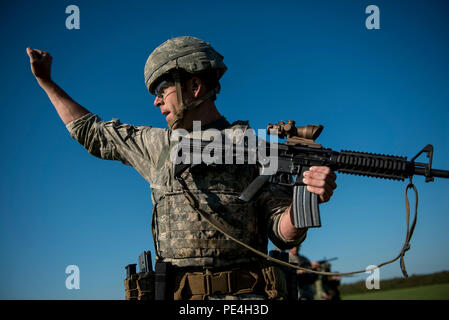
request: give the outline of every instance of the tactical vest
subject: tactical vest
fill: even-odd
[[[174,166],[170,159],[170,148],[174,142],[170,142],[170,131],[165,131],[159,156],[153,160],[155,167],[151,179],[153,210],[152,226],[157,260],[171,263],[180,267],[193,266],[205,266],[216,267],[244,263],[249,263],[260,259],[250,251],[224,236],[206,221],[192,208],[182,192],[181,185],[173,177]],[[255,202],[245,203],[238,199],[241,192],[258,174],[257,167],[253,165],[200,165],[187,170],[182,176],[189,189],[199,201],[200,208],[214,217],[230,230],[233,230],[233,236],[261,251],[266,252],[267,244],[266,217],[258,213]],[[247,123],[239,122],[234,124],[229,128],[245,130],[249,128]]]

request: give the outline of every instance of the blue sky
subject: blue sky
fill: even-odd
[[[222,80],[222,90],[217,101],[218,108],[230,121],[249,120],[253,128],[265,128],[266,124],[294,118],[298,124],[322,124],[325,128],[318,142],[329,148],[363,151],[412,157],[429,142],[435,146],[434,168],[449,169],[449,76],[449,6],[447,1],[247,1],[243,2],[123,1],[2,1],[0,5],[0,33],[2,42],[0,84],[2,166],[0,224],[0,299],[124,299],[125,264],[135,263],[142,250],[152,249],[150,187],[133,168],[92,157],[70,137],[49,101],[32,76],[25,48],[29,46],[49,51],[53,56],[52,78],[78,102],[104,119],[118,118],[125,123],[166,127],[166,123],[145,88],[143,77],[144,62],[153,49],[168,38],[183,35],[192,35],[210,42],[225,58],[228,69]],[[323,228],[310,230],[301,252],[313,260],[338,256],[332,267],[336,271],[352,271],[396,257],[405,238],[404,190],[406,183],[338,174],[338,187],[331,202],[321,205]],[[448,270],[449,181],[424,182],[423,176],[413,179],[419,191],[419,217],[411,248],[405,259],[409,275]],[[65,8],[73,3],[80,8],[80,30],[67,30]],[[365,8],[373,3],[380,8],[380,30],[367,30]],[[80,290],[67,290],[65,268],[76,264],[80,270]],[[379,270],[382,280],[402,275],[398,262]],[[343,281],[365,280],[367,274]]]

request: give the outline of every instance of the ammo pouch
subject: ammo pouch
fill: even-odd
[[[144,273],[142,272],[140,273],[131,275],[130,277],[124,280],[125,292],[126,292],[125,299],[128,300],[154,300],[154,272],[148,272]]]
[[[265,284],[265,292],[270,300],[284,300],[288,298],[288,289],[285,274],[281,267],[275,265],[271,265],[267,263],[261,270],[264,278]]]
[[[141,273],[138,274],[139,276],[137,280],[138,298],[138,300],[154,300],[154,274],[151,270],[151,272]]]
[[[174,300],[204,300],[206,297],[220,294],[227,295],[235,295],[247,293],[252,293],[262,295],[267,295],[269,299],[285,299],[286,295],[286,284],[284,276],[282,272],[279,268],[272,266],[266,267],[246,267],[224,270],[219,270],[223,268],[207,269],[203,271],[191,272],[180,269],[176,274],[174,293]]]
[[[137,280],[138,276],[137,274],[134,274],[124,280],[125,292],[125,299],[128,300],[137,300],[138,298]]]

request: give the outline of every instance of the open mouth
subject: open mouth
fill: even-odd
[[[166,116],[166,118],[165,118],[168,123],[170,116],[171,118],[171,113],[170,112],[166,112],[162,114]]]
[[[167,119],[170,114],[170,111],[164,111],[161,113],[165,116],[166,116]]]

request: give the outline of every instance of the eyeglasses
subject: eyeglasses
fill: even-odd
[[[168,88],[175,85],[174,82],[163,80],[155,89],[155,94],[158,98],[163,99],[164,97],[164,91]]]

